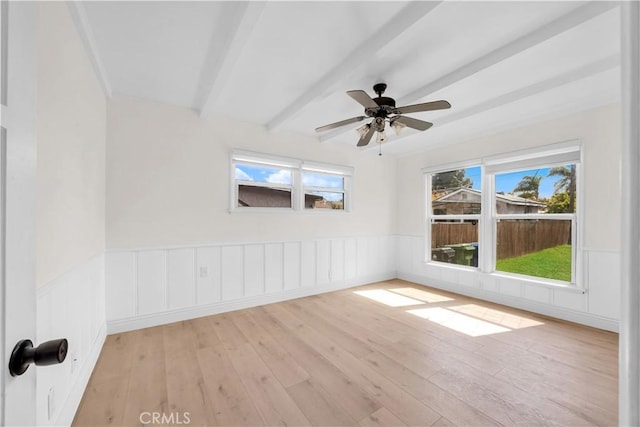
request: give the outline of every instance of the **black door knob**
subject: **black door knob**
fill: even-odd
[[[68,347],[68,343],[67,339],[59,339],[45,342],[34,348],[31,340],[26,339],[18,342],[12,352],[9,364],[9,368],[11,376],[18,376],[23,374],[31,363],[40,366],[56,364],[62,363],[66,358]]]

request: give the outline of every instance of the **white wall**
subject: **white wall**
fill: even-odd
[[[398,160],[398,210],[397,214],[398,252],[398,270],[400,277],[445,288],[608,329],[616,329],[619,316],[620,281],[619,263],[620,173],[620,105],[609,105],[600,108],[470,141],[433,149],[421,154],[404,157]],[[442,165],[576,139],[583,142],[583,160],[584,214],[582,218],[584,232],[583,253],[583,285],[588,289],[585,294],[562,288],[550,288],[525,281],[466,271],[450,267],[424,263],[424,182],[421,168]]]
[[[38,153],[36,238],[37,330],[36,344],[53,339],[67,338],[69,342],[68,357],[62,365],[37,368],[37,408],[36,419],[39,425],[70,424],[103,343],[106,332],[104,289],[106,101],[89,59],[64,2],[39,2],[37,8],[37,149]]]
[[[338,147],[299,135],[267,131],[259,126],[221,117],[204,120],[190,110],[127,97],[114,97],[108,103],[107,167],[107,248],[113,249],[215,243],[219,242],[289,240],[339,236],[386,235],[394,233],[395,219],[395,159],[370,152],[358,152],[351,148]],[[231,149],[242,149],[308,160],[354,166],[353,208],[351,213],[325,212],[279,214],[229,213],[229,154]]]
[[[120,331],[317,293],[395,276],[394,236],[396,162],[394,158],[327,144],[299,135],[267,131],[262,127],[221,117],[205,120],[190,110],[127,97],[114,97],[108,104],[107,172],[107,314],[110,331]],[[354,167],[352,208],[350,212],[229,213],[230,153],[233,148]]]
[[[99,83],[94,74],[91,63],[72,22],[66,4],[58,2],[42,2],[38,7],[37,127],[38,170],[37,175],[37,284],[43,285],[104,250],[106,101]]]

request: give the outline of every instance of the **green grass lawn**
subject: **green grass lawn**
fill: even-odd
[[[571,265],[572,257],[570,245],[561,245],[555,247],[532,253],[518,257],[502,259],[497,261],[496,270],[504,272],[508,272],[571,282]]]

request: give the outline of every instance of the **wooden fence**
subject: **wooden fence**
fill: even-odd
[[[571,244],[571,221],[567,220],[502,220],[498,222],[497,233],[497,259],[509,258],[519,256],[564,244]],[[431,238],[432,248],[436,248],[451,244],[478,242],[478,226],[469,222],[462,223],[454,222],[452,223],[436,223],[432,225],[432,234]]]

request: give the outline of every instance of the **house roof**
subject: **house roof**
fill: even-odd
[[[547,204],[532,200],[509,194],[496,194],[496,199],[512,205],[531,206],[545,207]],[[460,188],[433,201],[435,202],[452,203],[460,203],[462,200],[450,200],[457,194],[464,193],[472,194],[479,197],[481,194],[480,190],[469,188]],[[474,201],[470,199],[469,203],[474,203]]]

